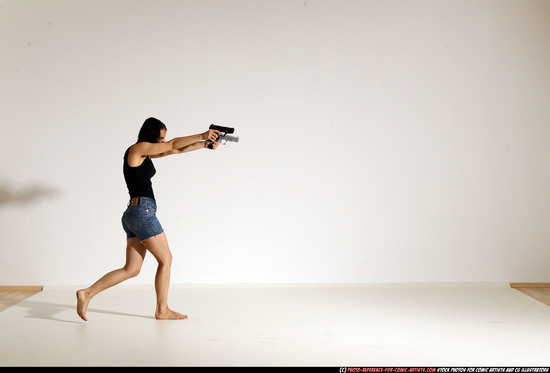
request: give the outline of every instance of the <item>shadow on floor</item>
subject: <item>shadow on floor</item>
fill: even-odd
[[[52,320],[60,322],[73,323],[82,323],[82,322],[76,312],[76,299],[74,305],[45,302],[41,302],[30,300],[25,300],[13,307],[21,307],[26,308],[28,313],[24,316],[30,318]],[[89,315],[95,313],[129,317],[135,317],[155,320],[154,316],[149,316],[112,311],[103,310],[92,308],[88,308],[87,313]],[[73,311],[75,316],[79,320],[65,320],[55,316],[69,309]]]

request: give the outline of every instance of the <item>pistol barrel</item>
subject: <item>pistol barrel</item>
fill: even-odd
[[[224,140],[230,142],[237,142],[239,141],[239,137],[230,135],[227,135],[227,134],[220,137],[220,140]]]
[[[219,131],[224,133],[228,133],[230,134],[234,133],[234,128],[221,126],[213,124],[211,124],[209,128],[210,129],[218,130]]]

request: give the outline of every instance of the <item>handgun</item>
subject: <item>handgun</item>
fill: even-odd
[[[216,140],[220,144],[224,145],[228,142],[237,142],[239,141],[239,137],[228,135],[234,133],[234,128],[216,125],[215,124],[211,124],[209,128],[209,129],[213,129],[221,132],[218,136]],[[207,147],[210,149],[213,149],[213,145],[212,141],[207,141],[208,143]]]

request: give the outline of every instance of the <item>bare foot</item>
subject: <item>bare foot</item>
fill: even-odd
[[[155,318],[158,320],[179,320],[186,319],[189,317],[186,315],[184,315],[176,312],[169,309],[167,309],[163,311],[157,311],[155,314]]]
[[[88,321],[86,317],[86,312],[90,299],[85,295],[85,291],[83,290],[79,290],[76,292],[77,302],[77,312],[80,317],[85,321]]]

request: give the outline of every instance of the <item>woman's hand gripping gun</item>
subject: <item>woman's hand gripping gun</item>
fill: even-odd
[[[239,141],[239,137],[228,135],[234,133],[234,128],[227,127],[211,124],[209,128],[209,129],[213,129],[221,132],[216,140],[220,144],[224,145],[228,142],[237,142]],[[213,143],[209,140],[207,146],[209,149],[213,149]]]

